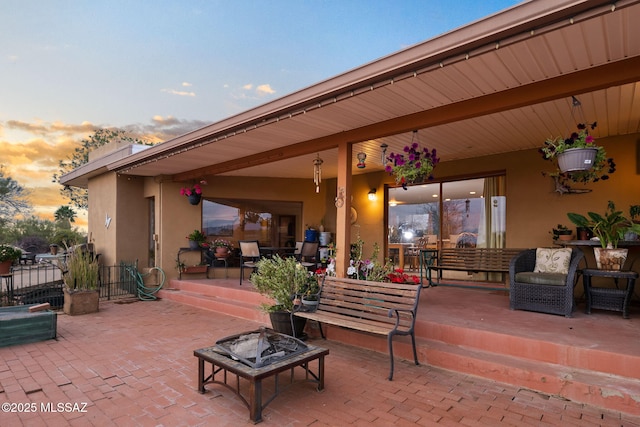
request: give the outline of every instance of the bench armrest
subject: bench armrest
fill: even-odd
[[[394,331],[397,331],[400,326],[400,312],[410,313],[412,318],[411,327],[407,330],[412,330],[415,323],[416,316],[416,312],[415,308],[413,309],[391,308],[388,312],[388,318],[395,318]]]

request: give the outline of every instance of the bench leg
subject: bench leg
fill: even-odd
[[[393,379],[394,365],[393,347],[392,344],[392,335],[388,335],[388,344],[390,359],[390,371],[388,379],[390,381]]]
[[[413,332],[411,335],[413,351],[414,359],[416,365],[419,365],[416,346],[415,335]]]

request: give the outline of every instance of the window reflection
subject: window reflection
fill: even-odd
[[[299,233],[298,226],[302,213],[302,202],[288,202],[226,199],[203,200],[202,206],[203,212],[203,232],[209,237],[214,239],[220,236],[233,241],[246,240],[258,240],[262,246],[272,247],[295,246],[296,237]]]
[[[388,256],[403,268],[412,266],[404,263],[405,259],[419,248],[436,249],[446,247],[505,247],[505,218],[504,175],[490,177],[408,186],[406,190],[400,187],[388,189]]]

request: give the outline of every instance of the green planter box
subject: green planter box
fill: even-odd
[[[49,310],[30,313],[28,310],[31,305],[24,305],[20,306],[4,307],[0,308],[0,347],[34,342],[56,338],[57,324],[57,313]]]

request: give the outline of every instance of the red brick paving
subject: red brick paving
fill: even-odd
[[[247,409],[235,395],[225,388],[209,385],[207,394],[196,392],[197,362],[192,350],[212,345],[219,338],[260,327],[258,323],[163,300],[154,302],[102,303],[100,313],[76,317],[58,315],[58,340],[0,348],[0,402],[21,405],[22,412],[0,412],[0,426],[227,426],[250,425]],[[640,418],[603,410],[480,378],[398,360],[393,382],[387,381],[388,355],[334,342],[313,339],[313,344],[330,348],[326,360],[325,392],[317,393],[312,383],[298,382],[281,392],[263,411],[263,425],[292,426],[432,426],[492,426],[496,425],[567,426],[640,426]],[[74,403],[87,412],[44,412],[42,406]],[[25,412],[24,406],[35,411]]]

